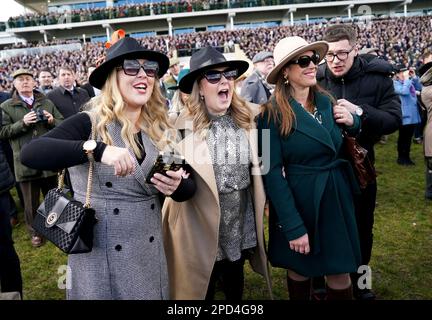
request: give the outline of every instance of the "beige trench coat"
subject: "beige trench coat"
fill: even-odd
[[[424,146],[425,156],[428,157],[432,157],[432,85],[431,85],[423,87],[421,94],[421,97],[423,102],[427,109],[427,119],[426,126],[424,130]]]
[[[186,161],[193,168],[193,177],[197,187],[196,194],[190,200],[179,203],[167,198],[162,209],[163,215],[163,223],[164,241],[167,258],[170,292],[170,299],[204,299],[206,294],[210,278],[216,258],[218,246],[218,233],[220,214],[220,208],[217,188],[214,173],[206,140],[196,134],[188,134],[192,131],[186,131],[185,137],[176,147],[180,153],[184,155]],[[271,299],[272,296],[268,262],[266,258],[263,219],[264,208],[266,199],[261,175],[252,175],[250,188],[253,196],[258,246],[250,262],[254,271],[263,275]],[[250,130],[248,136],[253,156],[252,170],[259,170],[257,150],[257,130]],[[176,128],[180,130],[184,128],[188,120],[182,112],[176,122]],[[253,128],[257,127],[253,122]]]

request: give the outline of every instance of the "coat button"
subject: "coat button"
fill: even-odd
[[[122,250],[122,246],[120,245],[116,245],[115,248],[116,251],[121,251]]]
[[[119,209],[117,208],[116,207],[113,211],[114,215],[118,215],[119,213]]]
[[[282,225],[280,224],[279,224],[276,226],[280,229],[282,229]]]
[[[150,242],[153,242],[154,241],[154,237],[152,235],[149,239]]]
[[[110,182],[106,182],[105,186],[106,184],[106,187],[111,188],[112,187],[112,183]]]
[[[154,210],[155,206],[155,204],[151,204],[151,209]]]

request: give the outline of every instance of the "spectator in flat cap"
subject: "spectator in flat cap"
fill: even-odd
[[[31,242],[34,247],[39,247],[42,243],[43,239],[32,227],[33,220],[40,202],[40,191],[45,196],[49,189],[54,188],[57,180],[55,172],[49,171],[36,170],[28,167],[21,163],[19,155],[21,149],[24,145],[48,132],[62,121],[63,117],[51,101],[42,93],[35,89],[36,83],[32,73],[28,70],[24,69],[19,69],[12,73],[14,90],[11,98],[2,103],[0,107],[2,114],[2,125],[0,128],[0,139],[8,139],[11,145],[13,151],[15,179],[20,185],[24,200],[24,214],[27,228],[31,238]]]
[[[269,72],[273,69],[274,65],[274,60],[272,52],[259,52],[253,57],[252,61],[254,65],[254,71],[249,77],[244,80],[240,94],[244,99],[250,102],[258,104],[262,104],[267,102],[269,98],[273,91],[273,86],[267,83],[266,78]]]
[[[169,90],[170,87],[173,87],[178,85],[178,78],[180,70],[180,62],[178,58],[171,58],[170,60],[169,73],[170,75],[165,79],[163,83],[165,88],[166,95],[165,95],[167,99],[171,100],[173,98],[174,92],[173,90]]]

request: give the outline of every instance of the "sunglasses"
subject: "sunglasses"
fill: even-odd
[[[220,71],[212,70],[208,71],[203,74],[203,76],[208,82],[212,84],[216,84],[220,82],[222,75],[228,80],[231,81],[236,79],[238,74],[238,70],[237,69],[233,69],[233,70]]]
[[[299,57],[298,59],[290,61],[288,64],[297,64],[300,66],[298,67],[304,68],[308,67],[310,64],[310,62],[313,62],[317,66],[321,59],[319,54],[317,53],[315,53],[311,56],[307,56],[307,55]]]
[[[141,68],[142,68],[147,76],[153,78],[156,76],[159,70],[159,66],[157,62],[153,61],[146,61],[142,64],[140,64],[138,60],[133,60],[125,59],[123,62],[122,66],[118,68],[124,69],[123,70],[126,75],[132,76],[136,76],[139,72]]]

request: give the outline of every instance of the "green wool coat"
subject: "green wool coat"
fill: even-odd
[[[0,105],[0,112],[2,112],[2,125],[0,128],[0,139],[9,139],[13,152],[15,176],[17,182],[28,181],[52,176],[57,174],[54,172],[36,170],[23,165],[20,160],[20,152],[22,147],[31,140],[40,136],[47,132],[55,126],[59,125],[63,119],[63,117],[54,105],[46,96],[39,92],[34,91],[34,98],[33,109],[40,108],[47,111],[53,115],[54,119],[54,123],[50,124],[40,122],[27,127],[23,121],[24,115],[31,111],[15,92],[12,98],[7,100]]]
[[[315,103],[322,120],[322,125],[298,103],[293,99],[289,100],[296,117],[292,132],[286,137],[280,136],[279,125],[272,120],[268,122],[269,114],[265,113],[258,118],[259,140],[259,149],[263,162],[263,179],[270,206],[269,223],[269,240],[268,255],[272,266],[287,268],[307,277],[356,272],[361,260],[359,241],[354,211],[353,193],[358,191],[358,185],[349,162],[341,158],[342,130],[334,121],[331,101],[326,95],[316,94]],[[298,238],[306,233],[308,234],[311,251],[307,256],[290,249],[288,242]],[[352,136],[360,130],[360,118],[354,115],[354,125],[346,130]],[[273,98],[273,107],[277,107]]]

